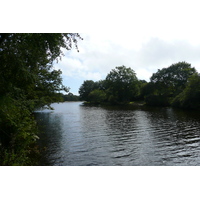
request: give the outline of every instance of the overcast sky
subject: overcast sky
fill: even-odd
[[[16,32],[16,30],[22,22],[19,32],[78,32],[84,40],[78,42],[79,53],[74,47],[71,51],[66,51],[65,55],[59,63],[54,65],[56,69],[60,68],[63,72],[63,81],[65,85],[71,88],[70,92],[78,95],[78,90],[84,80],[92,80],[97,81],[105,78],[108,73],[117,66],[125,65],[127,67],[131,67],[136,73],[138,79],[144,79],[148,81],[152,74],[165,67],[169,67],[172,64],[181,61],[185,61],[189,63],[200,72],[200,30],[199,22],[200,16],[198,0],[125,0],[121,1],[117,0],[87,0],[83,1],[81,0],[67,1],[57,0],[57,4],[52,3],[46,4],[46,2],[35,0],[41,4],[38,8],[37,3],[31,4],[30,10],[23,9],[19,12],[14,9],[19,3],[13,0],[13,10],[10,11],[15,13],[14,17],[11,16],[3,9],[0,17],[8,19],[2,21],[1,27],[6,26],[6,32]],[[9,1],[5,1],[5,8],[9,7]],[[34,13],[37,8],[37,15]],[[19,0],[24,4],[25,1]]]
[[[75,48],[70,51],[65,52],[65,57],[54,67],[62,69],[64,84],[72,89],[69,91],[78,95],[78,90],[84,80],[92,80],[97,81],[105,78],[108,73],[117,66],[125,65],[127,67],[131,67],[136,73],[138,79],[144,79],[148,81],[152,74],[165,67],[168,67],[172,64],[181,61],[185,61],[189,63],[200,72],[200,38],[199,21],[200,17],[198,8],[199,8],[198,1],[147,1],[142,0],[138,1],[128,1],[124,0],[124,4],[114,3],[105,7],[101,4],[97,5],[96,14],[94,19],[92,17],[93,11],[89,12],[92,15],[84,16],[85,22],[88,22],[89,31],[79,32],[84,40],[78,42],[79,52],[76,51]]]
[[[169,40],[158,36],[150,37],[147,39],[142,40],[142,38],[137,41],[134,37],[132,40],[132,34],[125,33],[115,34],[114,36],[111,34],[101,35],[93,33],[81,34],[84,40],[78,43],[79,49],[79,53],[75,49],[67,52],[60,62],[56,64],[56,68],[60,68],[63,73],[64,84],[71,88],[70,92],[77,94],[80,86],[84,80],[92,80],[97,81],[105,78],[108,73],[117,66],[125,65],[125,66],[130,67],[136,72],[138,79],[143,79],[148,81],[152,74],[158,70],[180,61],[184,61],[188,62],[200,72],[200,45],[195,45],[186,38],[182,39],[174,38]]]

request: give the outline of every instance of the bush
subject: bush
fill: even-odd
[[[37,161],[32,157],[39,156],[38,151],[36,145],[36,140],[38,139],[37,132],[36,123],[30,111],[25,107],[21,101],[15,100],[10,97],[2,97],[0,100],[0,165],[35,165]]]

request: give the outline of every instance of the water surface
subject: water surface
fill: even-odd
[[[42,165],[87,166],[89,165],[96,166],[147,166],[168,165],[172,166],[179,165],[183,166],[188,165],[200,165],[200,114],[195,111],[189,111],[177,110],[170,108],[155,108],[151,107],[139,108],[111,107],[83,106],[81,102],[66,102],[68,103],[52,104],[55,110],[52,111],[48,110],[39,111],[35,113],[36,118],[41,132],[40,137],[40,146],[44,149],[41,162]]]

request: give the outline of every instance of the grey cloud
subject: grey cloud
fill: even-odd
[[[65,68],[66,75],[71,73],[75,76],[86,78],[86,74],[89,74],[95,78],[99,77],[103,80],[109,71],[117,66],[124,65],[131,68],[135,70],[139,79],[144,79],[148,80],[152,74],[158,70],[169,66],[174,63],[181,61],[185,61],[190,63],[198,70],[200,70],[200,66],[195,66],[196,64],[200,63],[200,46],[194,46],[187,42],[183,40],[167,41],[162,40],[158,38],[151,38],[141,46],[139,50],[127,48],[121,45],[108,40],[102,41],[101,42],[95,41],[93,44],[91,40],[82,41],[79,47],[80,52],[75,51],[67,52],[66,59],[65,57],[64,62],[59,65],[63,65],[62,68]]]

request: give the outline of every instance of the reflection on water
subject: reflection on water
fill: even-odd
[[[41,163],[41,165],[53,165],[76,166],[81,165],[85,166],[90,165],[98,165],[102,166],[121,165],[126,166],[145,165],[200,165],[200,114],[197,112],[175,110],[171,108],[148,108],[132,109],[113,107],[97,107],[83,106],[81,102],[70,102],[66,103],[56,104],[51,105],[56,109],[53,111],[46,110],[35,113],[41,132],[40,137],[40,145],[45,149]]]

